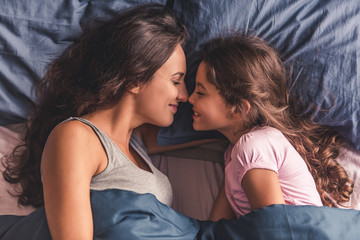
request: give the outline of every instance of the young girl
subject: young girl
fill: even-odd
[[[25,143],[17,147],[7,161],[7,167],[3,174],[6,180],[13,184],[20,184],[19,204],[37,207],[44,206],[52,239],[93,239],[93,225],[90,201],[90,189],[101,190],[114,188],[128,190],[140,193],[152,193],[162,203],[170,205],[172,200],[171,186],[167,178],[153,166],[139,138],[134,134],[134,130],[144,124],[167,126],[171,124],[179,102],[187,100],[187,95],[184,91],[184,76],[186,72],[186,62],[182,46],[187,36],[186,28],[176,19],[171,11],[159,5],[144,5],[125,11],[92,29],[85,31],[79,40],[73,43],[65,53],[51,64],[47,73],[41,81],[37,90],[38,103],[28,122],[25,137]]]
[[[193,127],[197,130],[217,130],[224,134],[232,143],[225,155],[225,180],[210,217],[213,220],[233,217],[232,210],[238,217],[256,209],[273,204],[332,206],[349,201],[353,186],[345,171],[335,160],[338,154],[338,150],[341,145],[340,137],[331,129],[316,124],[295,114],[289,104],[286,83],[286,74],[281,60],[274,49],[257,37],[246,35],[236,35],[223,38],[215,39],[205,45],[203,52],[203,60],[199,66],[196,78],[196,87],[194,93],[190,96],[189,101],[193,106]]]

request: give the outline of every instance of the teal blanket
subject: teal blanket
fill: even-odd
[[[130,191],[114,190],[91,191],[91,201],[94,223],[94,240],[111,240],[115,239],[134,240],[165,240],[219,239],[223,240],[234,239],[240,240],[245,239],[314,239],[318,240],[325,239],[344,240],[359,239],[360,233],[360,211],[354,210],[323,207],[307,206],[273,205],[252,212],[235,220],[221,220],[217,222],[200,221],[184,216],[158,201],[152,194],[138,194]],[[14,216],[6,215],[0,216],[0,239],[4,240],[23,239],[33,240],[46,239],[51,239],[46,219],[44,208],[41,208],[27,216]]]

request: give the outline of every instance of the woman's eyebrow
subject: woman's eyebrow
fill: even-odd
[[[171,76],[180,75],[180,77],[184,76],[184,73],[182,72],[178,72],[173,74],[171,74],[173,75]]]

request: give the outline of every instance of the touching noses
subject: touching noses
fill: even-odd
[[[192,93],[188,99],[189,103],[193,105],[194,105],[194,93]]]
[[[180,102],[187,102],[189,97],[185,84],[179,84],[178,87],[178,93],[177,100]]]

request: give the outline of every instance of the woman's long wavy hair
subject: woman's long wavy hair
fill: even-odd
[[[7,157],[5,164],[6,169],[3,173],[4,179],[11,184],[18,184],[22,186],[16,194],[19,198],[19,204],[39,207],[43,205],[43,194],[40,170],[41,157],[46,140],[52,129],[62,121],[71,116],[81,116],[95,111],[113,106],[119,102],[126,91],[131,88],[148,82],[156,71],[162,66],[171,55],[178,44],[183,45],[187,37],[187,31],[182,23],[178,21],[171,10],[161,5],[152,4],[135,7],[120,13],[109,20],[99,22],[96,26],[85,30],[80,39],[76,41],[56,60],[50,65],[48,71],[37,87],[38,104],[29,117],[24,137],[24,142],[15,148],[11,155]]]
[[[246,108],[242,100],[246,100],[250,103],[251,107],[245,118],[245,128],[250,129],[256,126],[271,126],[281,131],[304,159],[314,179],[323,204],[329,206],[340,205],[349,201],[353,188],[353,184],[344,170],[335,160],[339,153],[339,148],[346,143],[337,132],[328,127],[316,124],[307,117],[302,116],[296,112],[294,104],[289,102],[286,71],[281,59],[276,51],[263,40],[255,36],[243,34],[234,34],[230,36],[215,39],[206,44],[203,49],[203,60],[206,64],[208,78],[211,83],[215,85],[221,95],[229,106],[235,107],[236,111],[245,112]]]

